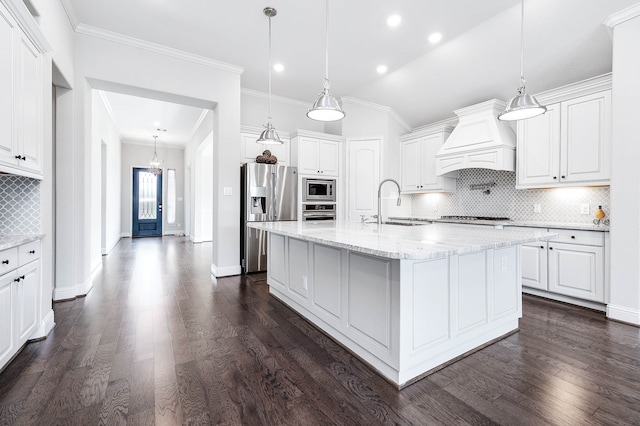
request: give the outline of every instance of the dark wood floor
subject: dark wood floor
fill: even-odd
[[[525,297],[521,331],[399,391],[284,305],[269,296],[264,274],[210,280],[210,244],[192,245],[181,237],[123,240],[104,260],[103,270],[88,297],[54,304],[56,327],[46,340],[30,343],[0,375],[0,425],[189,424],[268,425],[481,424],[530,425],[640,424],[640,329],[606,320],[602,314],[532,297]]]

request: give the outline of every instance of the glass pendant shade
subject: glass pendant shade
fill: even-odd
[[[275,129],[272,125],[270,121],[267,124],[265,129],[260,135],[256,142],[262,144],[274,145],[279,144],[284,144],[280,139],[278,134]]]
[[[504,112],[503,111],[497,118],[504,121],[511,121],[531,118],[546,112],[547,108],[539,104],[535,97],[526,93],[523,92],[512,98],[507,105]]]

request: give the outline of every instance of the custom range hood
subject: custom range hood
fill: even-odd
[[[494,99],[485,102],[454,111],[459,118],[458,124],[436,155],[436,174],[441,175],[458,170],[472,168],[484,168],[498,170],[515,171],[515,161],[516,139],[515,135],[509,124],[498,120],[497,116],[504,111],[506,104],[501,101]]]

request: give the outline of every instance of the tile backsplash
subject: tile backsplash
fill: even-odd
[[[515,190],[516,176],[515,172],[498,171],[483,169],[469,169],[460,171],[455,193],[439,193],[406,195],[403,199],[410,199],[411,213],[413,217],[438,217],[446,215],[458,215],[508,217],[514,220],[555,222],[566,223],[592,223],[596,211],[600,205],[610,219],[610,194],[609,187],[587,187]],[[484,189],[471,189],[471,185],[486,184],[495,183],[495,186],[488,187],[489,193],[485,193]],[[581,214],[581,209],[585,204],[589,206],[589,214]],[[540,207],[540,212],[535,212],[534,207],[538,203]]]
[[[40,181],[35,179],[12,175],[0,175],[0,235],[31,234],[36,234],[41,232],[40,216]]]

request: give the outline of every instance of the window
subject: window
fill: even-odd
[[[168,169],[167,174],[167,198],[166,202],[167,218],[167,224],[175,224],[176,220],[176,173],[175,169]]]

